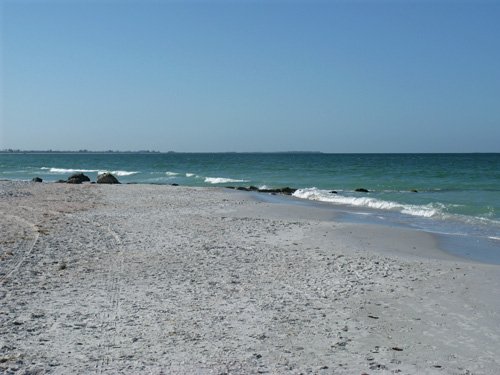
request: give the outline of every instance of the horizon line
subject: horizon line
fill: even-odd
[[[46,150],[32,150],[10,149],[1,149],[0,154],[14,154],[33,153],[48,154],[52,153],[63,154],[142,154],[364,154],[368,155],[383,154],[498,154],[500,151],[481,151],[451,152],[420,151],[418,152],[395,152],[391,151],[385,152],[335,152],[313,151],[306,150],[302,151],[293,150],[287,151],[175,151],[171,150],[167,151],[147,150],[89,150],[85,149],[75,150],[54,150],[50,149]]]

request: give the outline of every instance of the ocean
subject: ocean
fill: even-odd
[[[74,172],[82,171],[95,181],[98,173],[110,171],[123,183],[176,184],[188,186],[255,186],[261,188],[291,187],[298,189],[294,195],[297,199],[322,202],[332,208],[346,212],[346,220],[358,220],[380,224],[401,225],[431,232],[439,235],[446,249],[469,258],[500,264],[500,154],[333,154],[311,153],[53,153],[0,153],[0,180],[30,180],[34,177],[39,177],[48,182],[64,179]],[[361,187],[369,192],[356,192]]]

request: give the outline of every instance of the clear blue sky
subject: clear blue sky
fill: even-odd
[[[329,152],[500,152],[500,1],[228,1],[45,1],[1,0],[1,103],[0,148],[122,150],[153,149],[163,151],[247,151],[314,150]]]

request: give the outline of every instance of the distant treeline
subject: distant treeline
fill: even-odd
[[[144,150],[134,151],[120,151],[116,150],[96,151],[88,150],[84,149],[80,150],[29,150],[9,149],[0,150],[0,153],[46,153],[92,153],[98,154],[109,153],[118,153],[133,154],[138,153],[142,154],[147,153],[162,153],[159,151]],[[169,151],[168,153],[173,153],[173,151]]]
[[[31,150],[9,149],[0,150],[0,154],[11,153],[25,154],[28,153],[42,153],[65,154],[71,153],[108,154],[106,153],[115,154],[162,154],[185,153],[199,153],[203,154],[205,153],[210,154],[214,153],[227,154],[296,154],[323,154],[319,151],[286,151],[264,152],[181,152],[171,151],[163,152],[151,150],[125,151],[113,150],[99,151],[85,150],[87,149],[77,150]]]

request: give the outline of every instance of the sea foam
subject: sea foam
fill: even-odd
[[[215,177],[206,177],[204,181],[207,183],[215,184],[228,183],[248,182],[248,180],[233,179],[229,178]]]
[[[299,198],[327,202],[337,204],[347,205],[359,207],[365,207],[375,209],[396,211],[413,216],[430,217],[437,216],[441,211],[431,205],[410,205],[389,201],[382,200],[371,197],[358,197],[346,196],[338,194],[332,194],[328,191],[315,188],[309,188],[305,189],[299,189],[292,195]]]

